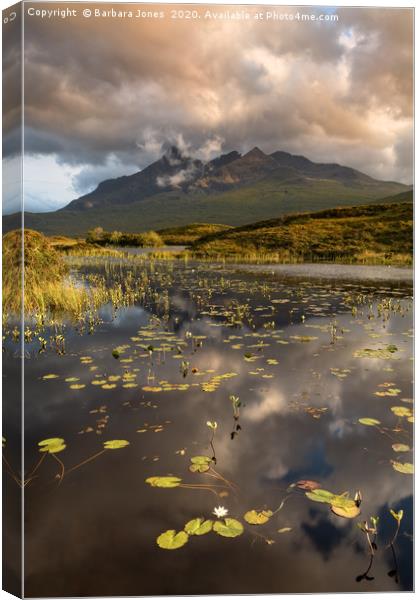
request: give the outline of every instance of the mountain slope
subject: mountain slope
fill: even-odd
[[[50,213],[25,213],[26,226],[50,234],[83,235],[90,227],[101,226],[107,230],[138,232],[196,223],[222,223],[235,226],[298,211],[314,211],[341,205],[352,205],[376,202],[382,198],[410,191],[409,186],[394,182],[379,181],[351,168],[335,164],[314,163],[306,158],[279,151],[269,155],[256,148],[242,156],[234,151],[205,163],[182,154],[177,148],[171,147],[162,158],[136,174],[102,182],[93,192],[73,201],[63,209]],[[5,231],[15,228],[19,221],[19,215],[11,215],[3,218]]]

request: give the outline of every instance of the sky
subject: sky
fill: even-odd
[[[338,162],[361,170],[375,178],[412,183],[413,89],[412,13],[410,9],[337,8],[337,22],[204,19],[205,6],[200,6],[200,20],[172,20],[167,5],[165,19],[82,17],[83,4],[75,4],[79,9],[79,17],[46,19],[25,16],[25,208],[36,212],[54,210],[92,190],[104,179],[136,172],[160,157],[167,144],[177,144],[184,152],[205,160],[235,149],[243,153],[256,146],[269,153],[279,149],[302,155],[319,162]],[[13,103],[13,86],[6,85],[3,155],[6,167],[4,213],[17,210],[18,124]],[[12,49],[5,51],[6,77],[15,75]],[[142,10],[161,11],[162,5],[142,5]],[[268,7],[246,7],[252,16]],[[55,8],[55,4],[35,4],[34,8]],[[299,10],[318,14],[326,10],[305,8]],[[239,7],[217,7],[213,11],[235,10]],[[293,14],[297,7],[275,10]]]

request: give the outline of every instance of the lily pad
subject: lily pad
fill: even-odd
[[[103,444],[106,449],[108,449],[113,450],[122,448],[128,446],[130,442],[126,440],[109,440],[111,441],[107,441]]]
[[[195,518],[187,523],[184,528],[186,532],[190,535],[203,535],[209,533],[213,528],[213,520],[205,520],[202,518]]]
[[[320,489],[316,489],[310,492],[306,492],[305,495],[311,500],[317,502],[326,503],[331,504],[332,501],[335,496],[336,495],[326,490]]]
[[[224,537],[234,538],[242,534],[244,530],[242,523],[235,519],[227,518],[223,521],[215,521],[213,528],[216,533]]]
[[[259,512],[252,510],[245,513],[244,518],[247,523],[254,525],[261,525],[269,521],[269,520],[274,513],[270,510],[266,510]]]
[[[173,550],[178,549],[185,545],[188,541],[189,537],[185,531],[181,531],[177,533],[175,530],[167,530],[158,537],[156,541],[159,547],[163,549],[169,550]]]
[[[394,469],[395,470],[403,474],[414,474],[414,465],[411,463],[402,463],[395,461],[391,460],[391,463]]]
[[[313,490],[321,488],[321,486],[318,482],[311,480],[301,480],[296,483],[296,487],[297,487],[306,491],[313,491]]]
[[[211,461],[213,460],[209,457],[207,456],[195,456],[191,458],[191,463],[192,463],[189,468],[190,472],[196,472],[203,473],[209,470]]]
[[[150,477],[146,479],[146,483],[147,483],[153,487],[170,488],[178,487],[182,481],[180,478],[171,476],[163,477],[157,476],[153,476],[155,477]]]
[[[38,445],[40,447],[39,452],[47,452],[53,454],[63,451],[66,447],[66,445],[63,438],[49,438],[39,442]]]
[[[338,506],[334,504],[331,505],[331,511],[338,516],[345,518],[351,519],[357,517],[361,512],[359,508],[354,501],[350,500],[349,499],[349,503],[343,506]]]
[[[359,423],[360,423],[367,426],[377,426],[381,424],[381,422],[376,419],[370,418],[359,418]]]
[[[394,406],[390,408],[392,409],[391,410],[396,416],[401,417],[412,417],[413,412],[410,408],[402,406]]]
[[[408,445],[404,444],[399,444],[397,443],[392,445],[392,449],[396,452],[408,452],[410,451],[410,447]]]

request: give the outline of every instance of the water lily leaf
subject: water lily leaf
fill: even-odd
[[[189,470],[192,472],[196,472],[203,473],[208,471],[210,467],[209,466],[208,464],[192,464],[189,466]]]
[[[210,457],[206,456],[195,456],[190,459],[193,464],[208,464],[212,462],[212,460]]]
[[[266,510],[259,512],[252,510],[245,513],[244,518],[247,523],[254,525],[261,525],[269,521],[269,520],[274,513],[270,510]]]
[[[242,523],[235,519],[229,518],[225,518],[224,522],[220,521],[215,521],[213,528],[215,532],[224,537],[234,538],[242,534],[244,530]]]
[[[195,518],[187,523],[184,528],[186,532],[190,535],[203,535],[209,532],[213,529],[213,520],[205,520],[202,518]]]
[[[410,451],[410,447],[408,445],[404,444],[399,444],[397,443],[392,445],[392,449],[396,452],[408,452]]]
[[[160,548],[170,550],[174,550],[182,547],[188,542],[189,538],[188,534],[184,531],[177,532],[174,530],[168,530],[163,533],[156,539],[157,543]]]
[[[351,499],[346,495],[334,495],[331,501],[331,505],[335,505],[333,506],[337,508],[348,509],[352,509],[356,504],[356,502],[352,499]]]
[[[330,504],[335,496],[334,494],[326,490],[320,489],[316,489],[310,492],[306,492],[305,494],[309,499],[314,501],[317,502],[326,503]]]
[[[192,463],[188,469],[192,472],[196,472],[203,473],[208,471],[210,467],[211,466],[209,466],[212,461],[211,457],[205,456],[195,456],[191,458],[191,463]]]
[[[343,506],[338,506],[334,504],[331,505],[331,511],[338,516],[350,519],[357,517],[361,512],[359,508],[354,501],[350,501],[349,503]]]
[[[49,438],[44,440],[43,440],[38,443],[40,453],[41,452],[47,452],[53,454],[60,452],[66,448],[66,444],[64,443],[64,439],[60,438]]]
[[[394,469],[395,470],[401,473],[406,474],[414,474],[414,465],[411,463],[402,463],[395,461],[392,460],[391,463]]]
[[[402,406],[395,406],[391,407],[391,410],[396,416],[401,417],[411,417],[413,413],[413,412],[410,408]]]
[[[113,450],[122,448],[128,446],[130,442],[126,440],[109,440],[111,441],[107,441],[103,444],[106,449],[110,449]]]
[[[150,477],[146,479],[146,483],[149,483],[153,487],[172,488],[177,487],[181,484],[182,480],[180,478],[176,477],[169,476],[165,477],[153,476],[155,477]]]
[[[367,426],[377,426],[381,424],[381,422],[376,419],[370,418],[359,418],[359,423],[360,423]]]
[[[42,377],[43,380],[49,380],[59,378],[59,375],[55,374],[47,374]]]
[[[318,482],[310,480],[300,480],[295,484],[296,486],[297,487],[306,491],[313,491],[313,490],[321,488],[321,486]]]

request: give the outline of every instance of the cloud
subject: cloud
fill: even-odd
[[[174,143],[204,160],[222,151],[238,150],[243,152],[257,145],[267,152],[283,149],[309,156],[313,160],[334,160],[363,170],[374,176],[412,183],[412,114],[413,12],[409,9],[343,8],[336,9],[340,21],[333,23],[203,21],[193,23],[179,20],[166,20],[63,19],[50,22],[34,18],[25,20],[26,53],[25,88],[26,151],[33,154],[57,155],[61,164],[76,165],[88,172],[92,166],[105,167],[112,163],[143,168],[158,157],[167,143]],[[6,127],[5,152],[8,157],[17,151],[16,116],[13,112],[13,89],[5,85]],[[6,55],[7,72],[11,75],[13,62],[11,49]]]

